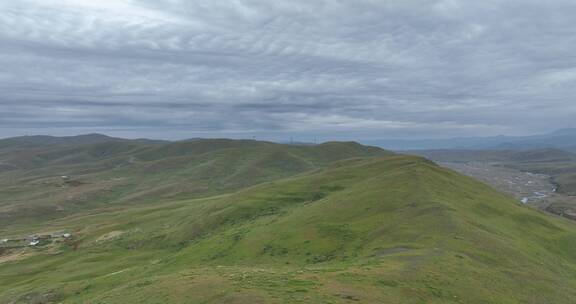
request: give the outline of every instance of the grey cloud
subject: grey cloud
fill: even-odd
[[[39,130],[56,134],[77,133],[86,130],[134,136],[180,137],[209,136],[259,136],[274,139],[295,135],[310,138],[316,135],[337,139],[415,136],[493,135],[500,133],[523,134],[570,126],[576,107],[572,99],[576,92],[576,58],[572,54],[576,46],[576,2],[565,0],[538,1],[532,0],[417,0],[397,1],[363,0],[273,1],[265,0],[209,1],[159,0],[23,0],[0,2],[0,137]]]

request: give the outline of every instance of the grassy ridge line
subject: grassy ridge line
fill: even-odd
[[[112,142],[75,146],[42,147],[49,152],[28,151],[21,155],[8,153],[19,160],[15,163],[9,159],[4,164],[20,164],[20,169],[13,169],[0,173],[0,227],[19,223],[25,225],[98,208],[129,204],[154,203],[159,200],[205,197],[230,192],[259,183],[282,178],[323,167],[337,160],[353,157],[382,156],[391,153],[378,148],[367,147],[354,143],[327,143],[315,146],[294,146],[255,141],[217,140],[195,140],[197,141],[162,144],[142,144],[131,142]],[[67,184],[60,179],[64,175],[72,177],[76,184]]]
[[[20,295],[52,296],[65,303],[346,303],[353,301],[364,303],[571,303],[576,285],[575,226],[569,223],[520,206],[516,202],[480,183],[417,157],[391,156],[378,159],[357,159],[342,161],[320,171],[278,181],[261,184],[235,193],[214,198],[175,202],[159,206],[139,207],[116,212],[71,218],[54,223],[54,227],[74,229],[83,237],[79,251],[64,249],[59,255],[37,256],[13,263],[0,264],[0,299],[23,299]]]

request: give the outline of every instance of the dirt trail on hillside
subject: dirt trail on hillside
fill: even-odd
[[[0,255],[0,265],[4,263],[16,261],[20,260],[36,255],[35,253],[26,252],[20,251],[16,251],[18,252],[7,253],[4,255]]]

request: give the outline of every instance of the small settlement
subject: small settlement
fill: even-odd
[[[67,232],[55,232],[57,233],[45,234],[40,234],[30,235],[25,237],[15,238],[0,238],[0,247],[5,248],[13,248],[34,247],[51,242],[58,240],[64,240],[72,238],[72,234]]]

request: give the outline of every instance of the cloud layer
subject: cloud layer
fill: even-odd
[[[490,0],[480,1],[458,0],[293,0],[289,1],[251,0],[212,1],[208,0],[11,0],[0,2],[0,137],[32,133],[71,134],[102,131],[113,135],[175,138],[202,136],[263,137],[272,139],[297,138],[369,139],[379,137],[485,135],[540,132],[573,125],[576,103],[572,100],[576,92],[576,3],[572,0]]]

